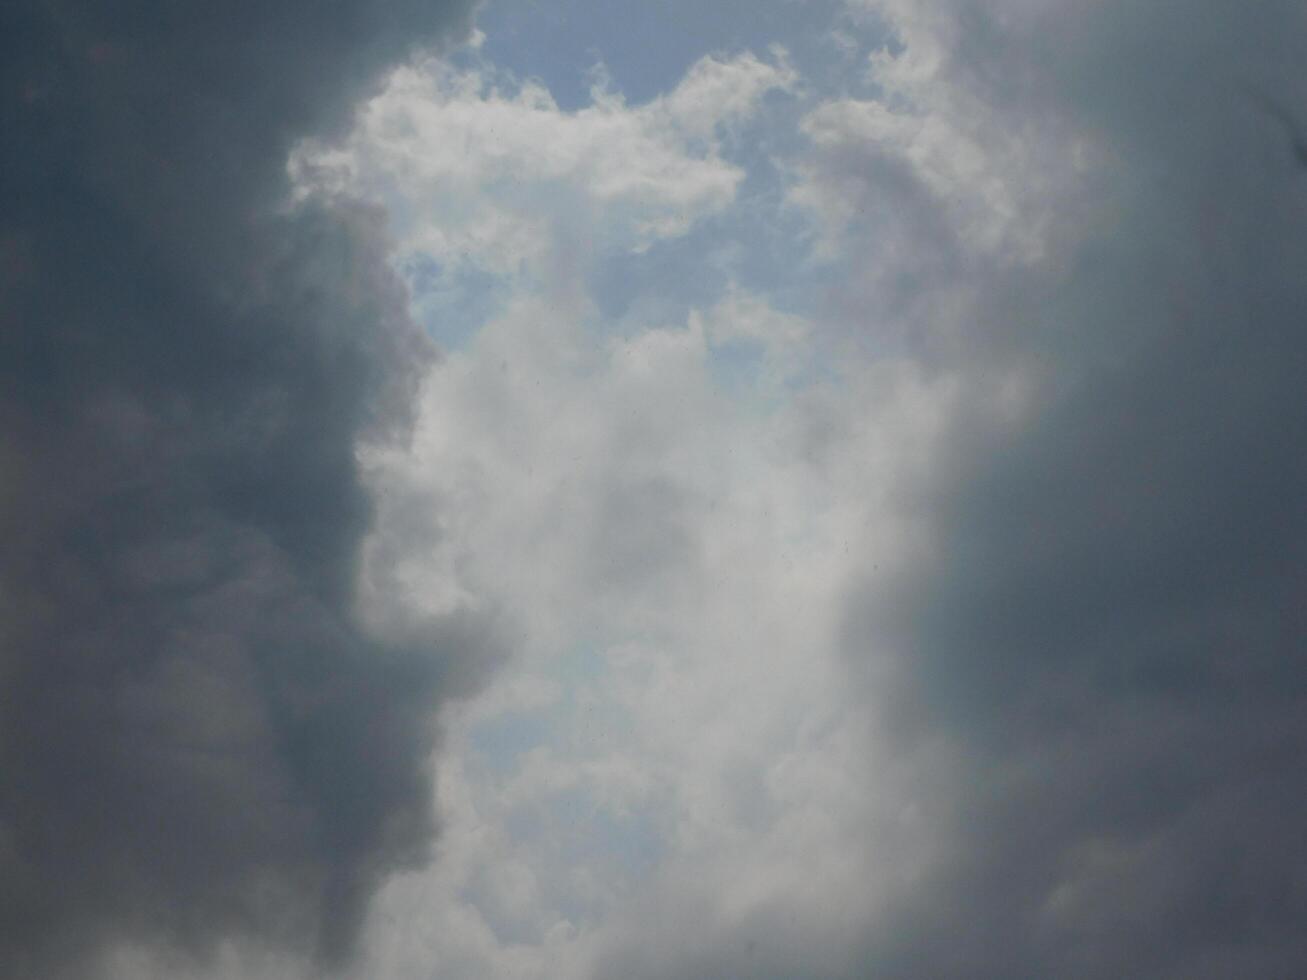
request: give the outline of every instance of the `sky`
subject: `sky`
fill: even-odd
[[[0,286],[0,971],[16,980],[580,980],[1286,977],[1307,972],[1303,752],[1307,747],[1307,416],[1300,390],[1307,363],[1307,9],[1295,1],[975,0],[375,0],[105,4],[21,0],[0,14]]]

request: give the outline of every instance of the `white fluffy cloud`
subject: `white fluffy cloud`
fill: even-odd
[[[463,69],[435,59],[394,72],[385,90],[364,107],[352,137],[340,147],[303,146],[291,163],[301,182],[349,189],[389,201],[403,251],[410,258],[421,254],[448,272],[470,265],[499,277],[534,282],[566,272],[566,265],[606,250],[639,250],[662,238],[683,234],[693,223],[730,205],[744,172],[722,155],[722,140],[757,113],[767,92],[792,89],[798,79],[779,49],[767,61],[748,54],[730,58],[704,57],[668,95],[631,107],[597,69],[589,106],[566,112],[539,82],[517,80],[485,64]]]
[[[401,72],[367,109],[345,149],[301,157],[302,174],[405,203],[395,225],[404,249],[450,267],[479,267],[501,283],[503,305],[429,377],[413,446],[369,458],[382,506],[362,577],[390,602],[429,614],[467,607],[499,610],[515,656],[480,696],[449,713],[439,793],[446,826],[440,859],[429,872],[393,883],[375,915],[369,975],[406,978],[436,962],[438,977],[594,977],[618,971],[654,974],[668,945],[709,973],[723,936],[734,936],[772,969],[791,960],[812,975],[834,975],[898,883],[924,875],[930,862],[920,770],[886,751],[844,660],[848,590],[889,578],[901,562],[927,545],[904,498],[934,465],[935,447],[957,409],[957,378],[894,356],[848,358],[828,323],[780,309],[761,291],[736,284],[679,320],[605,322],[588,288],[590,271],[609,254],[637,251],[712,214],[727,214],[745,172],[733,154],[749,121],[766,126],[764,94],[801,87],[782,54],[702,59],[667,96],[633,106],[599,82],[586,109],[563,112],[540,85],[499,82],[489,66],[460,71],[434,63]],[[796,182],[771,200],[801,204],[823,220],[820,242],[851,254],[848,179],[832,160],[869,153],[900,156],[939,200],[1000,165],[948,127],[924,100],[901,117],[873,102],[810,100],[800,157],[779,163]],[[1001,186],[951,211],[960,239],[1003,221]],[[1004,248],[1003,232],[972,244],[980,250]],[[880,230],[901,243],[917,226]],[[947,164],[950,140],[970,156]]]
[[[779,310],[762,293],[737,284],[676,322],[605,322],[587,288],[589,271],[609,253],[638,250],[730,205],[744,172],[730,154],[769,91],[799,87],[782,54],[702,59],[668,95],[637,106],[599,85],[588,108],[564,113],[538,84],[498,88],[488,67],[462,72],[433,63],[400,73],[366,111],[345,149],[300,158],[303,176],[406,201],[396,227],[406,250],[483,268],[507,286],[503,307],[429,376],[413,446],[368,458],[381,509],[364,564],[365,599],[427,614],[471,607],[500,612],[515,659],[481,695],[449,714],[439,793],[446,823],[441,858],[428,873],[394,883],[375,917],[369,975],[401,977],[437,961],[439,977],[587,977],[633,948],[743,929],[774,951],[771,921],[852,941],[878,897],[864,885],[873,867],[886,883],[912,870],[910,805],[863,712],[845,701],[841,607],[851,577],[873,578],[916,542],[897,499],[950,413],[955,387],[902,361],[834,363],[810,317]]]
[[[680,325],[652,326],[630,337],[599,339],[563,312],[529,299],[489,326],[432,376],[413,452],[374,461],[392,511],[382,513],[382,533],[433,543],[405,559],[412,602],[443,604],[451,588],[509,611],[517,626],[518,657],[485,694],[452,715],[441,788],[448,821],[443,858],[425,878],[397,885],[384,912],[405,924],[379,932],[389,942],[426,930],[432,958],[472,944],[464,971],[447,965],[448,976],[585,976],[606,950],[630,941],[659,942],[642,918],[696,916],[704,935],[774,915],[799,917],[808,926],[854,930],[868,911],[867,868],[898,866],[901,855],[880,853],[868,827],[902,820],[903,798],[868,798],[877,763],[866,719],[845,709],[837,633],[844,581],[873,554],[890,564],[911,533],[894,525],[894,488],[948,410],[950,387],[925,381],[905,365],[884,365],[772,408],[715,377],[714,342],[743,337],[791,353],[805,326],[739,291]],[[442,532],[415,534],[414,515],[439,515]],[[784,384],[759,369],[756,384]]]

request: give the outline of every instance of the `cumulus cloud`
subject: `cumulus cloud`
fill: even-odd
[[[693,223],[730,205],[745,172],[722,156],[722,141],[757,112],[766,93],[794,88],[796,77],[781,51],[766,61],[749,54],[700,59],[671,93],[631,107],[598,70],[588,105],[572,112],[560,109],[547,89],[534,80],[519,81],[485,63],[459,68],[441,59],[396,71],[383,91],[363,111],[349,141],[329,149],[307,146],[296,156],[295,167],[304,183],[344,187],[379,198],[404,201],[396,213],[398,234],[411,261],[421,258],[447,280],[468,267],[532,285],[569,273],[558,265],[568,252],[640,250],[661,239],[683,234]],[[562,234],[569,249],[557,248]]]
[[[359,204],[315,198],[287,208],[286,158],[299,136],[341,128],[378,73],[418,43],[465,30],[465,3],[307,5],[291,3],[101,5],[35,2],[8,4],[0,18],[4,139],[0,351],[0,770],[0,972],[9,977],[95,976],[162,949],[179,973],[191,959],[249,939],[337,964],[348,954],[369,893],[392,871],[423,860],[432,835],[429,756],[434,706],[466,682],[486,630],[457,614],[377,637],[355,615],[356,556],[372,507],[356,461],[357,445],[400,437],[431,347],[409,318],[378,213]]]
[[[709,963],[720,935],[736,931],[751,937],[759,964],[777,949],[780,923],[792,938],[814,929],[848,950],[872,900],[865,876],[869,853],[887,846],[862,835],[869,811],[887,810],[890,824],[903,821],[899,799],[867,800],[866,771],[890,766],[869,753],[865,719],[844,700],[837,639],[841,586],[871,546],[887,558],[903,545],[883,523],[867,528],[868,505],[877,494],[892,499],[893,475],[943,415],[951,393],[899,365],[859,377],[876,395],[816,397],[794,409],[759,410],[752,387],[743,392],[717,376],[712,336],[795,338],[796,320],[741,292],[678,323],[601,341],[543,303],[525,302],[449,357],[431,381],[412,452],[377,459],[401,513],[441,513],[449,526],[437,552],[410,552],[414,581],[453,580],[468,595],[495,599],[520,626],[515,664],[485,694],[452,713],[440,794],[447,813],[446,858],[426,875],[394,883],[374,924],[374,970],[390,976],[445,953],[445,976],[647,976],[672,943],[700,943]],[[816,433],[879,400],[884,411],[825,438],[828,448],[805,455]],[[651,962],[628,962],[628,943]]]
[[[680,977],[1281,976],[1301,969],[1302,868],[1295,851],[1303,682],[1299,661],[1303,564],[1300,374],[1305,187],[1281,123],[1244,94],[1252,84],[1290,105],[1305,97],[1299,6],[1173,5],[939,2],[856,4],[884,35],[858,84],[804,104],[801,148],[781,162],[787,212],[808,217],[813,251],[793,258],[821,281],[800,315],[751,283],[671,321],[604,323],[576,268],[564,297],[528,289],[506,305],[430,386],[415,455],[377,462],[436,514],[457,502],[433,580],[460,581],[467,595],[497,596],[521,618],[518,675],[454,722],[449,786],[451,871],[395,883],[382,907],[427,925],[375,933],[389,970],[458,949],[447,975]],[[601,250],[633,247],[621,206],[584,212]]]
[[[594,265],[631,246],[628,212],[620,199],[580,210],[567,228],[594,243],[584,261],[561,269],[551,261],[571,240],[553,221],[551,194],[533,193],[515,199],[527,223],[543,217],[547,287],[519,278],[505,307],[427,378],[412,448],[369,453],[371,479],[387,489],[367,559],[391,567],[410,601],[434,611],[469,603],[493,605],[515,624],[514,664],[478,698],[452,712],[439,789],[447,826],[441,860],[429,873],[395,881],[385,893],[370,930],[370,976],[404,976],[434,961],[447,977],[655,976],[679,944],[708,964],[724,962],[716,945],[727,934],[750,946],[753,963],[841,963],[885,889],[866,887],[872,853],[887,882],[914,865],[907,805],[888,790],[899,778],[875,752],[864,713],[846,702],[838,649],[844,581],[911,545],[911,530],[893,522],[896,494],[948,414],[955,390],[901,360],[843,366],[841,385],[812,383],[828,370],[811,321],[738,284],[676,321],[606,320],[588,290]],[[702,62],[667,97],[619,110],[642,120],[734,63],[755,70],[755,58]],[[531,188],[551,165],[547,156],[520,160],[520,182]],[[422,184],[391,175],[387,193],[423,200]],[[827,936],[831,953],[817,958],[804,936]],[[868,771],[883,776],[884,797],[867,797]],[[489,115],[499,111],[497,94],[477,89]]]

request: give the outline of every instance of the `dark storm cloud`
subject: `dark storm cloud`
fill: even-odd
[[[934,557],[905,574],[889,597],[857,596],[849,616],[852,653],[887,643],[903,657],[906,682],[885,700],[902,741],[950,738],[967,761],[942,779],[934,810],[948,827],[934,871],[867,945],[866,973],[886,977],[1280,977],[1307,971],[1307,851],[1302,846],[1307,709],[1307,401],[1307,185],[1283,125],[1246,96],[1253,85],[1286,106],[1307,106],[1307,11],[1299,4],[1210,3],[1055,4],[1001,22],[973,3],[941,4],[966,25],[951,55],[951,81],[987,98],[1007,123],[1053,114],[1108,149],[1112,170],[1089,227],[1060,228],[1053,252],[1031,270],[989,274],[961,330],[969,336],[972,377],[1019,362],[1041,365],[1041,393],[1029,425],[997,436],[963,424],[933,481],[918,488],[921,516],[933,530]]]
[[[201,953],[222,937],[245,935],[313,950],[330,962],[348,953],[366,897],[389,871],[422,860],[433,829],[427,760],[434,703],[461,680],[457,649],[477,643],[474,626],[453,621],[406,630],[413,643],[381,643],[362,634],[353,617],[356,556],[371,510],[354,455],[358,441],[398,436],[430,348],[406,316],[404,293],[387,268],[380,217],[355,204],[317,201],[286,209],[285,155],[298,137],[337,130],[378,72],[416,43],[465,28],[468,2],[92,3],[19,1],[0,12],[0,472],[0,974],[16,978],[92,973],[97,952],[115,941],[170,944]]]

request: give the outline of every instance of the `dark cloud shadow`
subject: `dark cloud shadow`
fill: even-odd
[[[390,871],[425,860],[434,829],[428,764],[437,702],[465,685],[485,628],[459,621],[431,622],[400,643],[365,634],[354,615],[357,553],[373,509],[355,457],[359,442],[402,438],[418,381],[434,351],[408,317],[405,293],[388,267],[382,216],[352,202],[317,200],[289,208],[285,156],[299,137],[337,132],[382,69],[418,44],[466,29],[467,2],[72,3],[23,0],[0,12],[0,520],[0,974],[17,979],[93,975],[98,954],[113,943],[158,943],[202,955],[225,937],[251,937],[318,954],[327,966],[347,959],[368,896]]]

